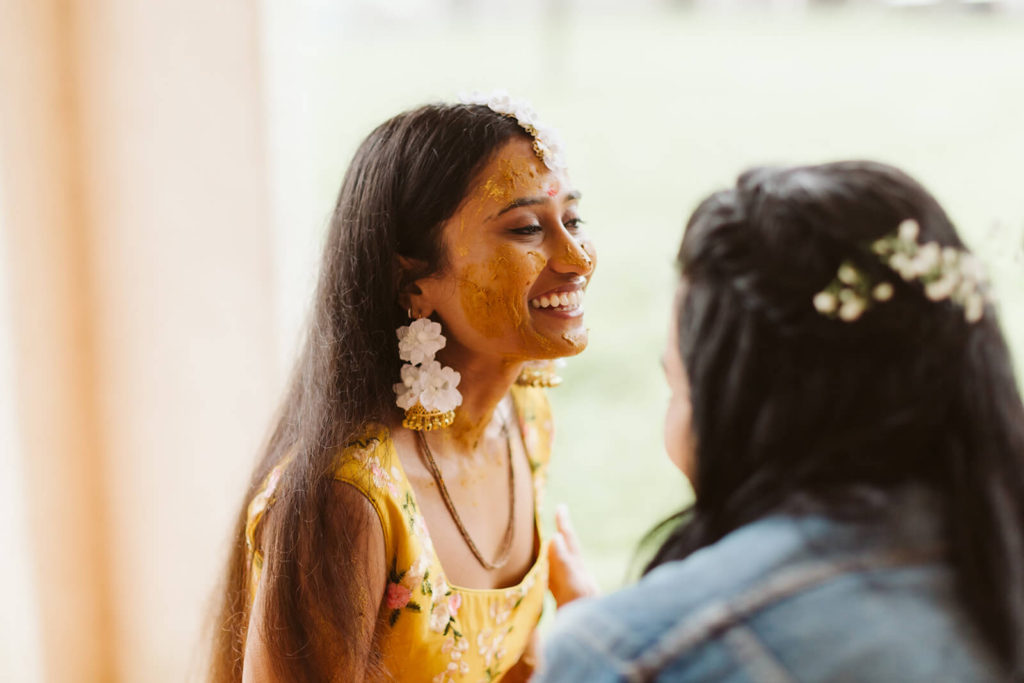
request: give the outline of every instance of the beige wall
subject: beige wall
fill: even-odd
[[[280,382],[275,345],[270,227],[257,4],[241,2],[94,0],[71,3],[50,0],[0,0],[0,182],[10,298],[10,324],[25,495],[44,676],[53,681],[178,681],[195,666],[202,616],[223,556],[226,533]]]
[[[0,266],[0,546],[5,550],[3,561],[0,565],[0,604],[5,606],[0,612],[0,679],[14,681],[40,681],[41,675],[40,631],[37,588],[28,531],[26,482],[21,453],[20,426],[17,418],[14,373],[15,366],[11,335],[11,315],[8,271]],[[0,264],[7,263],[4,240],[0,239]],[[3,215],[3,197],[0,185],[0,222]]]

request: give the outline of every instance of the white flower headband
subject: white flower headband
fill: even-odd
[[[915,220],[907,219],[900,224],[895,234],[888,235],[874,242],[870,248],[882,261],[908,283],[918,281],[923,284],[926,297],[933,301],[948,300],[963,307],[966,321],[972,324],[982,319],[986,303],[990,300],[987,279],[980,261],[969,252],[933,242],[918,244],[919,226]],[[885,302],[892,298],[894,291],[890,282],[873,283],[866,274],[849,261],[844,261],[839,267],[836,278],[823,290],[814,296],[813,303],[819,313],[848,322],[855,321],[876,302]]]
[[[460,103],[486,106],[496,113],[513,118],[533,139],[533,147],[535,152],[548,168],[557,173],[565,169],[564,146],[556,130],[540,122],[535,111],[525,100],[514,99],[504,90],[495,90],[489,95],[477,92],[459,95]]]

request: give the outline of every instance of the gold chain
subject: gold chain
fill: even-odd
[[[511,439],[507,424],[503,418],[502,429],[508,449],[509,502],[509,520],[497,556],[492,563],[486,560],[468,533],[451,499],[440,472],[428,445],[424,432],[417,431],[426,463],[439,490],[443,500],[453,520],[473,555],[484,568],[491,571],[499,569],[506,565],[511,554],[512,542],[514,535],[515,505],[515,480]]]

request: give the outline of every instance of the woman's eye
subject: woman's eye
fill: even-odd
[[[542,226],[535,224],[509,230],[514,234],[521,235],[532,235],[542,231]]]
[[[569,230],[575,230],[582,226],[586,222],[579,217],[574,217],[563,222],[563,225]]]

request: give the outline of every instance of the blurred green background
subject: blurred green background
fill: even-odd
[[[550,392],[557,420],[556,452],[550,472],[548,503],[568,502],[592,568],[607,590],[622,584],[637,541],[652,524],[690,500],[687,482],[663,457],[660,432],[666,391],[659,364],[674,283],[673,259],[686,217],[700,199],[752,165],[866,158],[894,163],[918,178],[942,201],[965,237],[988,264],[1018,365],[1024,355],[1024,196],[1021,181],[1024,140],[1024,20],[1006,13],[881,7],[859,2],[824,8],[714,10],[715,3],[598,3],[596,9],[564,3],[528,3],[514,10],[474,10],[474,3],[398,3],[398,9],[341,16],[327,4],[292,5],[283,1],[269,3],[268,61],[284,65],[268,96],[276,133],[271,155],[284,191],[274,201],[290,230],[278,238],[282,353],[293,354],[298,326],[308,301],[320,239],[342,174],[357,144],[375,125],[399,111],[426,101],[450,100],[463,90],[503,88],[532,101],[544,120],[558,126],[568,145],[571,176],[585,196],[580,208],[599,251],[599,266],[586,302],[591,341],[586,353],[567,362],[564,385]]]

